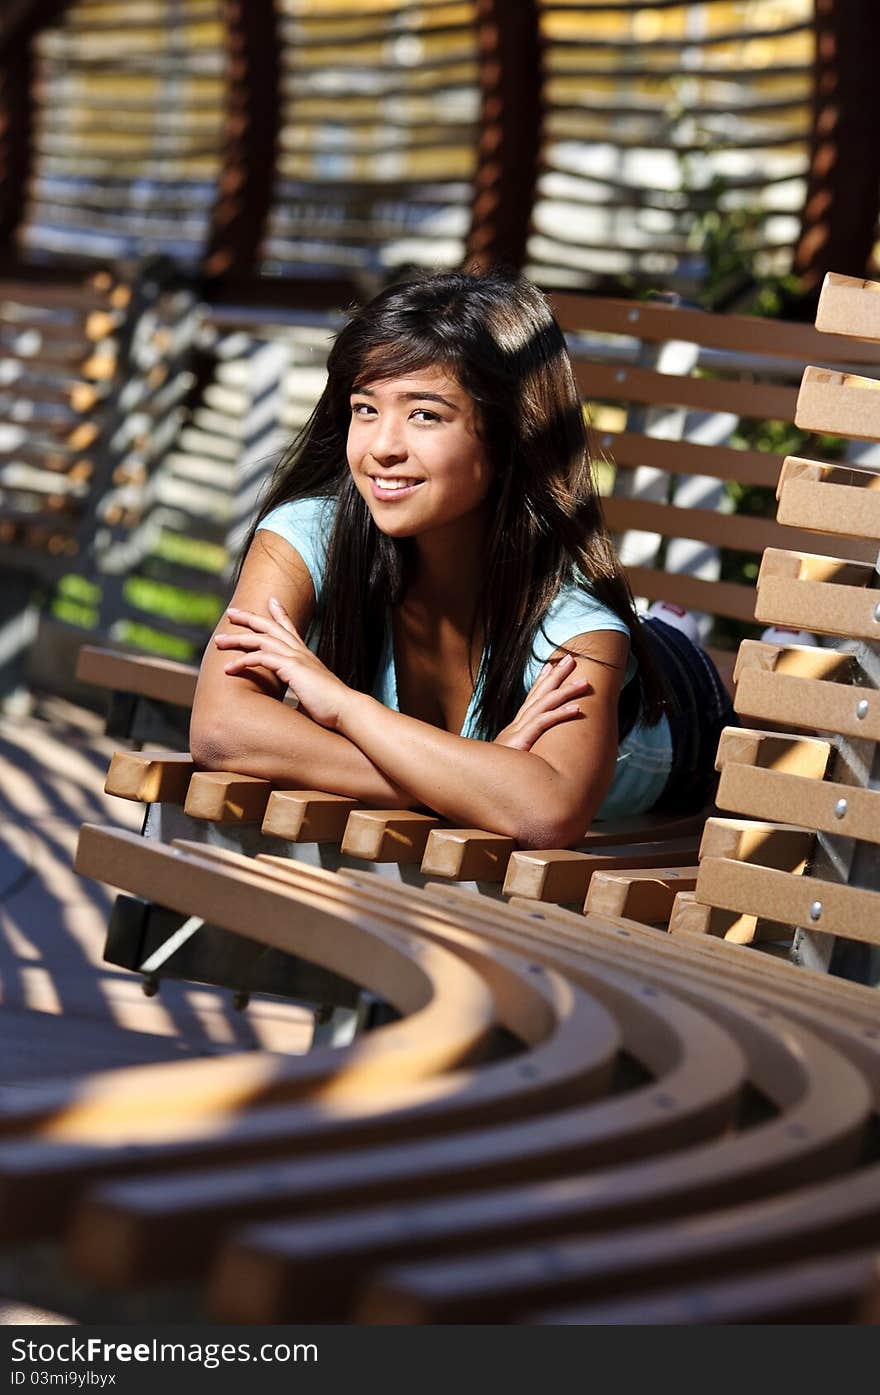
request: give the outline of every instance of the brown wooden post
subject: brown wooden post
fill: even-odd
[[[30,43],[22,42],[14,59],[0,64],[0,249],[5,250],[12,241],[21,220],[25,204],[31,152],[32,114],[31,82],[32,76],[32,56]]]
[[[274,0],[222,0],[229,61],[225,159],[218,189],[204,266],[205,275],[212,280],[249,277],[256,261],[271,200],[277,156],[279,104],[279,41]]]
[[[483,266],[500,263],[519,268],[524,263],[535,193],[541,137],[542,105],[541,43],[536,0],[477,0],[478,28],[482,98],[478,158],[467,255],[468,263]]]
[[[18,45],[29,38],[40,28],[52,23],[70,4],[72,0],[4,0],[0,10],[0,60],[5,61],[14,49],[18,52]]]
[[[36,31],[57,19],[70,0],[7,0],[0,8],[0,249],[6,262],[11,257],[7,250],[22,219],[31,160],[33,101],[32,95],[33,61],[32,39]]]
[[[818,291],[825,273],[831,270],[855,276],[866,275],[877,228],[880,197],[880,10],[877,0],[815,0],[815,61],[814,118],[809,179],[799,243],[795,254],[795,270],[803,279],[806,292]]]

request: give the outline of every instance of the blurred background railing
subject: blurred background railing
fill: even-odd
[[[344,309],[411,267],[502,263],[522,268],[545,289],[633,297],[672,292],[688,303],[810,320],[825,271],[870,274],[876,267],[880,174],[876,61],[880,54],[880,9],[873,0],[422,0],[7,0],[0,16],[0,330],[5,416],[0,423],[0,544],[40,614],[52,617],[51,666],[57,674],[59,646],[98,636],[194,660],[219,612],[234,552],[268,469],[319,393],[328,338]],[[51,307],[99,273],[128,297],[77,351],[69,335],[64,367],[48,349]],[[85,406],[93,439],[55,427],[52,449],[26,420],[28,402],[96,380],[85,369],[94,356],[115,366]],[[6,587],[5,619],[22,614],[21,595]]]

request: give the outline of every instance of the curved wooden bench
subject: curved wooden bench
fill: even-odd
[[[265,1201],[273,1207],[295,1192],[311,1205],[330,1192],[363,1188],[365,1195],[382,1195],[382,1188],[419,1185],[410,1165],[421,1156],[440,1186],[446,1184],[456,1159],[470,1181],[468,1170],[472,1165],[485,1177],[560,1167],[568,1156],[606,1155],[610,1147],[621,1153],[642,1146],[647,1137],[668,1141],[713,1129],[728,1118],[741,1081],[742,1059],[737,1051],[725,1051],[724,1037],[698,1014],[621,984],[617,975],[599,970],[590,980],[594,990],[601,984],[603,998],[616,1002],[624,1030],[624,1045],[653,1074],[660,1074],[664,1088],[660,1113],[651,1086],[620,1098],[593,1112],[578,1106],[548,1117],[542,1131],[527,1123],[506,1125],[443,1139],[440,1157],[430,1143],[401,1144],[395,1149],[362,1150],[350,1159],[338,1158],[322,1167],[296,1163],[273,1165],[271,1194]],[[198,1224],[206,1241],[211,1237],[223,1208],[232,1203],[232,1196],[266,1194],[258,1183],[259,1167],[239,1170],[230,1176],[225,1202],[223,1181],[204,1192],[200,1217],[187,1206],[187,1223],[191,1238]],[[157,1257],[156,1264],[192,1263],[200,1246],[189,1244],[188,1255]],[[326,881],[326,876],[303,868],[296,871],[299,895],[304,882]],[[701,1057],[714,1046],[716,1066],[710,1079],[699,1065]],[[708,1033],[700,1049],[683,1051],[681,1032],[691,1042]],[[295,875],[287,865],[272,870],[291,884]],[[163,1205],[174,1206],[170,1177]],[[121,1199],[117,1196],[111,1214],[121,1219]],[[112,1222],[108,1212],[102,1225],[102,1235]],[[92,1228],[91,1219],[79,1232],[85,1237]],[[368,1166],[371,1150],[377,1161],[371,1172]],[[139,1191],[139,1184],[133,1184],[132,1197]],[[110,1255],[103,1244],[100,1253]]]
[[[489,1194],[409,1203],[402,1201],[377,1209],[346,1211],[344,1217],[283,1222],[249,1228],[223,1258],[212,1290],[217,1314],[255,1320],[281,1320],[281,1314],[323,1320],[339,1316],[359,1280],[375,1264],[388,1256],[494,1246],[511,1233],[551,1234],[568,1226],[591,1227],[616,1214],[613,1199],[616,1185],[621,1219],[631,1211],[633,1219],[716,1204],[726,1195],[801,1180],[806,1174],[823,1175],[832,1139],[844,1140],[850,1124],[865,1117],[866,1096],[853,1117],[847,1103],[837,1124],[829,1117],[828,1090],[847,1093],[842,1078],[833,1085],[834,1052],[827,1054],[807,1032],[800,1044],[811,1064],[803,1076],[804,1059],[770,1028],[750,1040],[752,1078],[782,1110],[779,1118],[742,1135],[732,1143],[723,1140],[674,1151],[665,1159],[619,1166],[612,1174],[570,1175],[564,1187],[542,1185],[497,1187]],[[477,902],[471,907],[485,935],[494,916],[496,934],[512,934],[511,921],[526,934],[535,912],[500,917],[496,908]],[[375,888],[381,899],[422,901],[425,896],[382,885]],[[461,903],[475,898],[438,889],[434,899],[468,915]],[[718,978],[692,1000],[718,1008]],[[657,978],[657,966],[646,951],[633,970]],[[678,953],[676,967],[665,974],[668,984],[688,980],[678,967],[685,956]],[[377,879],[345,876],[363,893]],[[606,946],[607,963],[614,964],[618,945]],[[656,957],[663,963],[668,942],[660,941]],[[607,929],[593,937],[608,940]],[[845,1117],[844,1134],[836,1132]]]
[[[187,852],[154,846],[135,835],[84,825],[76,864],[83,873],[113,880],[123,853],[128,874],[140,889],[231,928],[241,920],[246,905],[257,918],[248,933],[260,943],[304,952],[333,972],[341,966],[384,997],[406,1018],[341,1053],[326,1050],[283,1059],[246,1053],[236,1061],[229,1057],[189,1062],[181,1072],[166,1066],[139,1067],[128,1080],[113,1073],[93,1078],[86,1091],[77,1084],[39,1083],[0,1096],[0,1132],[7,1134],[36,1126],[49,1129],[56,1138],[75,1138],[82,1127],[110,1136],[121,1126],[150,1135],[149,1104],[155,1101],[163,1119],[192,1120],[196,1113],[285,1098],[342,1099],[384,1087],[388,1059],[398,1056],[397,1077],[416,1079],[477,1057],[496,1021],[491,994],[485,982],[457,957],[442,947],[429,945],[381,916],[368,918],[353,905],[331,907],[318,896],[290,895],[277,879],[270,879],[246,865],[232,868]]]
[[[616,1300],[527,1314],[523,1321],[537,1325],[657,1325],[753,1323],[809,1323],[832,1324],[870,1323],[880,1289],[880,1251],[873,1249],[854,1254],[752,1272],[723,1281],[707,1281],[657,1293],[646,1293]]]

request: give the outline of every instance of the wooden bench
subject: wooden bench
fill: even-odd
[[[854,1319],[875,1288],[870,1250],[880,1248],[880,1192],[876,1145],[880,1051],[876,995],[710,937],[669,937],[639,924],[516,899],[508,905],[445,884],[416,889],[367,872],[331,872],[278,859],[249,859],[182,843],[170,848],[104,829],[84,829],[80,860],[83,871],[240,932],[245,911],[250,938],[357,973],[363,983],[396,1002],[402,1017],[345,1050],[299,1058],[186,1062],[10,1091],[0,1098],[0,1207],[5,1237],[30,1285],[12,1296],[53,1306],[54,1289],[35,1258],[61,1250],[79,1285],[81,1311],[113,1315],[201,1311],[220,1321],[521,1321],[563,1305],[675,1302],[684,1285],[735,1284],[752,1303],[775,1271],[806,1262],[833,1275]],[[460,1008],[446,1033],[421,1031],[428,978],[437,1015]],[[788,1311],[811,1311],[821,1280],[814,1274],[791,1299]],[[401,973],[415,975],[413,996],[401,992]]]
[[[717,799],[720,809],[761,821],[737,851],[714,850],[702,860],[695,890],[682,896],[669,926],[674,932],[710,931],[762,922],[794,928],[794,957],[815,967],[827,967],[837,936],[864,946],[861,968],[869,982],[878,978],[877,947],[880,943],[880,857],[877,850],[880,826],[877,689],[880,684],[880,592],[876,561],[880,538],[880,477],[875,471],[790,457],[783,464],[778,491],[780,521],[817,530],[828,540],[820,555],[798,550],[771,550],[764,555],[758,582],[756,613],[760,620],[797,627],[807,622],[835,645],[819,649],[744,643],[737,662],[736,710],[744,718],[791,728],[789,734],[744,744],[744,733],[727,733],[718,751],[721,776]],[[874,380],[807,367],[795,419],[809,429],[842,432],[863,439],[880,440],[880,414]],[[880,341],[880,286],[834,275],[826,279],[816,320],[821,328]],[[837,543],[840,536],[865,538],[872,552],[872,561],[840,562]],[[785,845],[794,860],[782,861],[764,852]]]
[[[827,361],[848,356],[875,367],[879,356],[875,345],[836,349],[836,340],[808,328],[670,307],[567,296],[558,308],[569,332],[582,385],[603,425],[599,446],[620,456],[616,494],[607,501],[611,523],[622,529],[631,509],[652,528],[655,565],[635,567],[633,581],[648,597],[714,608],[718,624],[752,614],[754,590],[706,576],[719,560],[684,556],[685,571],[671,574],[656,565],[659,547],[676,530],[699,545],[746,540],[748,548],[818,539],[818,531],[685,507],[695,482],[717,493],[736,467],[745,483],[770,482],[781,462],[773,453],[741,450],[724,443],[747,412],[793,414],[804,353],[815,350]],[[357,809],[353,801],[315,791],[277,790],[255,778],[195,771],[185,757],[147,751],[115,757],[105,788],[112,793],[146,803],[144,833],[161,841],[183,838],[250,853],[275,852],[333,869],[374,864],[416,886],[438,876],[472,884],[489,896],[522,896],[666,925],[679,893],[695,891],[699,847],[705,860],[745,856],[751,833],[730,823],[644,818],[606,828],[595,824],[578,850],[517,851],[511,840],[477,830],[449,828],[422,813]],[[139,899],[124,897],[117,902],[106,949],[111,961],[146,974],[149,990],[167,974],[225,983],[234,972],[237,992],[271,991],[272,979],[250,971],[239,948],[207,926],[180,940],[182,920]],[[730,732],[719,756],[720,764],[785,762],[792,773],[816,773],[817,744],[787,741],[785,748],[768,733]],[[109,682],[139,692],[149,720],[166,676],[121,660],[86,653],[82,659]],[[873,545],[855,536],[840,541],[841,565],[861,576]],[[734,916],[724,923],[723,932],[742,941],[775,932],[765,924]],[[789,873],[802,866],[804,853],[777,838],[771,859]],[[276,989],[307,998],[317,984],[310,969],[304,979],[274,977]],[[666,373],[665,347],[691,347]],[[174,674],[181,692],[188,695],[192,670]],[[640,492],[646,471],[648,499],[626,497]]]

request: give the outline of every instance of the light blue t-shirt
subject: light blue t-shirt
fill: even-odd
[[[659,798],[671,768],[672,746],[669,724],[664,714],[656,725],[648,726],[639,721],[620,743],[614,777],[596,818],[605,821],[629,816],[648,810]],[[524,687],[529,691],[546,659],[578,635],[605,629],[628,633],[625,623],[586,589],[570,584],[563,587],[549,608],[536,635],[524,675]],[[308,498],[282,504],[268,514],[258,526],[281,536],[297,550],[312,577],[316,600],[316,619],[320,622],[326,554],[335,513],[335,498]],[[390,622],[372,696],[394,711],[399,709]],[[476,710],[479,697],[479,685],[471,698],[460,734],[464,737],[476,737]],[[319,625],[313,625],[309,643],[312,649],[316,649]],[[625,683],[630,681],[635,671],[635,660],[630,656]]]

